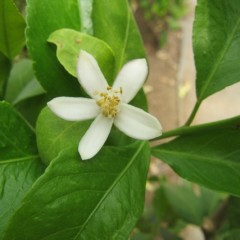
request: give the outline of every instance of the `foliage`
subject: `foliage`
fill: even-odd
[[[0,240],[19,240],[104,239],[153,239],[157,236],[167,239],[181,239],[181,233],[189,223],[198,226],[208,239],[237,239],[240,230],[239,219],[239,185],[240,181],[239,136],[240,117],[194,126],[190,126],[201,104],[206,98],[239,81],[240,31],[240,2],[236,0],[198,0],[195,16],[193,40],[193,47],[197,72],[196,84],[197,102],[185,126],[164,133],[157,139],[170,138],[167,142],[150,147],[148,142],[135,140],[114,129],[100,152],[90,160],[82,162],[77,151],[78,143],[92,121],[67,122],[54,115],[45,104],[55,96],[86,96],[76,78],[76,59],[80,49],[90,52],[97,60],[107,80],[112,83],[122,66],[130,60],[147,57],[142,42],[127,0],[117,0],[110,3],[106,0],[89,1],[81,0],[27,0],[26,15],[22,15],[12,0],[0,0],[0,95],[1,99],[0,106],[0,183],[1,187],[0,202]],[[146,209],[140,220],[144,204],[144,196],[150,158],[151,154],[167,163],[182,177],[201,186],[185,183],[179,186],[172,185],[156,176],[157,189],[154,193],[153,205]],[[144,6],[160,16],[168,16],[170,8],[173,18],[178,18],[178,12],[170,7],[170,1],[156,1]],[[146,110],[146,99],[142,90],[131,103]],[[181,7],[182,1],[174,1]],[[16,4],[22,8],[22,1]]]

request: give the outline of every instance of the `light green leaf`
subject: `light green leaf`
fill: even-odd
[[[48,41],[53,43],[57,45],[57,55],[58,59],[68,72],[72,75],[76,77],[77,75],[77,62],[79,55],[81,49],[85,50],[95,57],[99,65],[107,80],[110,80],[111,84],[113,80],[113,71],[115,63],[114,55],[110,47],[106,43],[101,40],[86,34],[81,33],[74,30],[68,29],[62,29],[54,32],[49,36]]]
[[[8,58],[12,59],[13,58],[19,53],[25,42],[24,29],[25,31],[25,22],[23,18],[14,4],[12,0],[1,0],[0,3],[0,51],[5,54]]]
[[[240,139],[239,128],[240,116],[227,121],[223,121],[215,127],[211,124],[210,126],[195,127],[193,131],[190,130],[183,135],[168,143],[153,148],[152,151],[153,155],[164,161],[168,164],[182,177],[190,181],[196,182],[209,188],[217,190],[231,193],[231,194],[240,196],[240,190],[239,186],[240,182],[240,160],[239,156],[240,150],[239,145]]]
[[[197,79],[196,86],[198,101],[200,102],[207,97],[228,86],[240,81],[240,4],[240,0],[198,0],[193,31],[193,44],[197,74]]]
[[[80,87],[78,81],[66,72],[57,59],[55,47],[52,45],[47,43],[47,40],[50,34],[55,31],[62,28],[68,28],[80,31],[81,27],[79,12],[80,12],[77,0],[60,0],[56,1],[42,0],[27,0],[27,23],[28,27],[26,32],[28,48],[33,60],[35,63],[34,67],[36,71],[36,75],[41,84],[50,95],[57,96],[79,96],[81,93]]]
[[[75,148],[70,148],[62,152],[56,159],[52,161],[45,174],[41,176],[27,196],[24,200],[23,204],[14,217],[4,239],[6,240],[13,239],[23,240],[36,238],[45,240],[88,239],[94,240],[117,239],[128,239],[128,236],[142,213],[146,178],[150,155],[148,143],[138,141],[131,145],[122,148],[110,147],[104,147],[100,154],[88,161],[81,161]],[[29,226],[26,232],[26,226]]]
[[[11,103],[16,104],[25,99],[40,95],[45,93],[44,89],[41,86],[36,79],[32,68],[32,61],[27,59],[23,59],[14,65],[11,71],[8,82],[6,94],[6,100],[10,102]]]
[[[4,102],[0,102],[0,153],[0,190],[1,188],[0,197],[0,239],[2,239],[3,233],[7,226],[11,217],[20,205],[22,199],[29,190],[34,182],[43,171],[43,167],[39,159],[34,132],[10,105]]]
[[[6,85],[7,81],[11,66],[11,64],[10,60],[6,57],[5,56],[5,55],[0,52],[0,100],[2,100],[4,98]]]
[[[43,161],[47,164],[52,160],[57,157],[57,156],[62,150],[70,147],[75,146],[77,152],[78,145],[81,138],[88,128],[91,121],[86,121],[76,122],[66,121],[58,117],[50,111],[47,107],[43,109],[38,118],[36,128],[37,142],[40,154]]]
[[[110,5],[108,0],[100,0],[96,1],[93,1],[93,7],[92,12],[94,31],[94,36],[101,39],[107,43],[112,48],[114,52],[116,57],[116,61],[115,74],[117,74],[121,67],[130,60],[140,58],[146,58],[144,47],[137,27],[132,14],[127,0],[118,0],[112,1]]]

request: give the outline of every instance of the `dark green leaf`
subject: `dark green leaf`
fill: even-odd
[[[186,222],[191,223],[197,225],[201,225],[204,219],[205,218],[211,215],[218,205],[221,199],[222,198],[220,194],[209,190],[202,187],[195,187],[195,192],[193,187],[189,184],[185,184],[181,186],[169,184],[165,184],[164,189],[165,189],[165,193],[172,208],[176,215]]]
[[[0,240],[2,235],[8,224],[9,220],[20,205],[21,201],[34,182],[42,172],[43,168],[40,162],[36,145],[35,136],[31,128],[26,123],[10,105],[4,102],[0,102],[0,153],[0,186],[1,190],[0,195]]]
[[[113,50],[116,56],[116,60],[115,75],[121,69],[122,65],[132,59],[142,58],[146,57],[142,41],[139,32],[137,28],[132,14],[127,0],[118,0],[112,1],[110,5],[108,0],[100,0],[96,1],[93,1],[93,12],[92,12],[94,31],[94,35],[109,44],[109,45]]]
[[[11,63],[7,57],[5,57],[0,51],[0,99],[1,101],[4,97],[6,88],[7,81],[11,66]]]
[[[197,81],[196,85],[198,101],[200,102],[210,95],[230,85],[240,81],[240,23],[240,0],[199,0],[197,6],[193,34],[193,44],[197,74]]]
[[[173,213],[168,200],[167,195],[166,197],[165,185],[162,181],[160,184],[161,184],[159,188],[155,191],[153,201],[154,212],[160,222],[166,221],[167,222],[171,221],[172,218],[176,219],[176,217]]]
[[[152,239],[152,235],[150,234],[146,234],[139,232],[135,234],[129,239],[134,240],[151,240]]]
[[[90,121],[72,122],[64,120],[58,117],[54,114],[46,107],[39,116],[37,123],[36,130],[37,138],[37,142],[40,154],[43,161],[47,164],[52,160],[57,157],[57,156],[62,150],[71,146],[75,146],[76,150],[78,145],[81,138],[86,131],[90,124]]]
[[[191,188],[184,187],[180,187],[176,185],[172,185],[168,184],[170,185],[166,185],[165,189],[166,195],[171,206],[176,215],[185,221],[196,225],[200,225],[202,223],[202,219],[201,210],[199,207],[199,203],[198,199],[195,194],[192,190]]]
[[[240,199],[236,197],[231,196],[228,203],[228,212],[227,216],[229,223],[229,227],[232,229],[240,229]]]
[[[239,126],[240,120],[240,116],[226,121],[223,121],[214,128],[213,124],[200,127],[195,127],[195,131],[189,131],[185,135],[181,136],[170,142],[153,148],[152,152],[155,156],[169,164],[179,175],[186,179],[206,186],[206,187],[221,191],[229,192],[229,193],[240,196],[240,190],[239,186],[240,182],[240,160],[239,156],[240,150],[239,146],[240,138],[240,130]]]
[[[74,30],[68,29],[62,29],[54,32],[49,36],[48,41],[53,43],[57,45],[57,55],[58,59],[68,72],[72,75],[76,77],[77,75],[77,62],[80,50],[82,49],[94,56],[106,78],[109,82],[109,85],[113,80],[113,72],[115,61],[114,55],[110,47],[106,43],[101,40],[86,34],[81,33]]]
[[[47,40],[50,34],[55,31],[62,28],[68,28],[76,30],[81,30],[81,25],[79,17],[79,10],[78,1],[74,0],[60,0],[56,1],[42,0],[28,0],[27,15],[27,22],[28,26],[26,34],[28,42],[27,43],[30,53],[35,64],[36,75],[42,86],[53,96],[68,96],[66,95],[77,96],[81,93],[78,81],[66,72],[57,59],[55,47],[48,43]]]
[[[233,229],[224,234],[222,238],[219,239],[221,240],[239,240],[240,233],[240,229]]]
[[[81,161],[76,148],[70,148],[65,151],[62,151],[56,159],[52,161],[46,172],[39,179],[25,199],[22,206],[15,215],[5,237],[5,240],[14,239],[20,240],[35,239],[54,240],[56,239],[60,240],[73,239],[77,240],[84,239],[98,240],[113,239],[127,239],[132,229],[142,212],[146,177],[148,169],[149,159],[149,147],[147,143],[138,141],[131,145],[122,148],[110,147],[104,147],[97,156],[88,161]],[[26,225],[28,229],[26,232]]]
[[[13,0],[1,0],[0,3],[0,51],[5,54],[8,58],[12,59],[13,58],[19,53],[25,42],[24,29],[25,31],[25,22],[23,18],[18,11],[18,10],[12,1]]]
[[[12,68],[8,82],[6,94],[5,99],[10,102],[14,104],[16,104],[25,99],[40,95],[45,93],[45,92],[34,76],[34,73],[32,67],[32,61],[27,59],[23,59],[16,63]]]
[[[46,106],[47,98],[47,96],[45,95],[41,95],[26,99],[16,104],[15,107],[24,117],[31,125],[31,126],[35,127],[38,116],[43,108]]]

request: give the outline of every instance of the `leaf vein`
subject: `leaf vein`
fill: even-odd
[[[81,227],[79,231],[74,239],[75,240],[77,240],[78,237],[86,226],[91,219],[92,217],[101,205],[105,199],[106,199],[109,194],[113,189],[114,187],[126,173],[130,167],[131,167],[139,153],[144,146],[145,142],[142,142],[139,146],[138,150],[136,152],[132,158],[129,162],[124,169],[112,184],[103,196],[99,202],[93,210],[92,212],[86,220]]]
[[[210,71],[206,80],[206,84],[204,86],[198,99],[199,103],[200,102],[205,98],[204,96],[207,89],[208,89],[212,79],[216,72],[220,64],[220,63],[226,54],[231,44],[234,39],[235,34],[238,28],[238,26],[240,23],[240,16],[237,21],[235,26],[234,27],[232,32],[228,37],[226,41],[225,47],[223,47],[222,52],[221,50],[216,60],[215,64],[213,64],[213,67],[211,71]]]

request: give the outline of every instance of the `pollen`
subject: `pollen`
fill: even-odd
[[[97,104],[100,108],[101,112],[105,117],[112,118],[116,117],[119,111],[119,106],[122,92],[122,88],[121,88],[118,90],[113,90],[111,86],[110,88],[109,86],[106,88],[106,92],[104,92],[98,93],[99,97],[97,101],[96,102]]]

